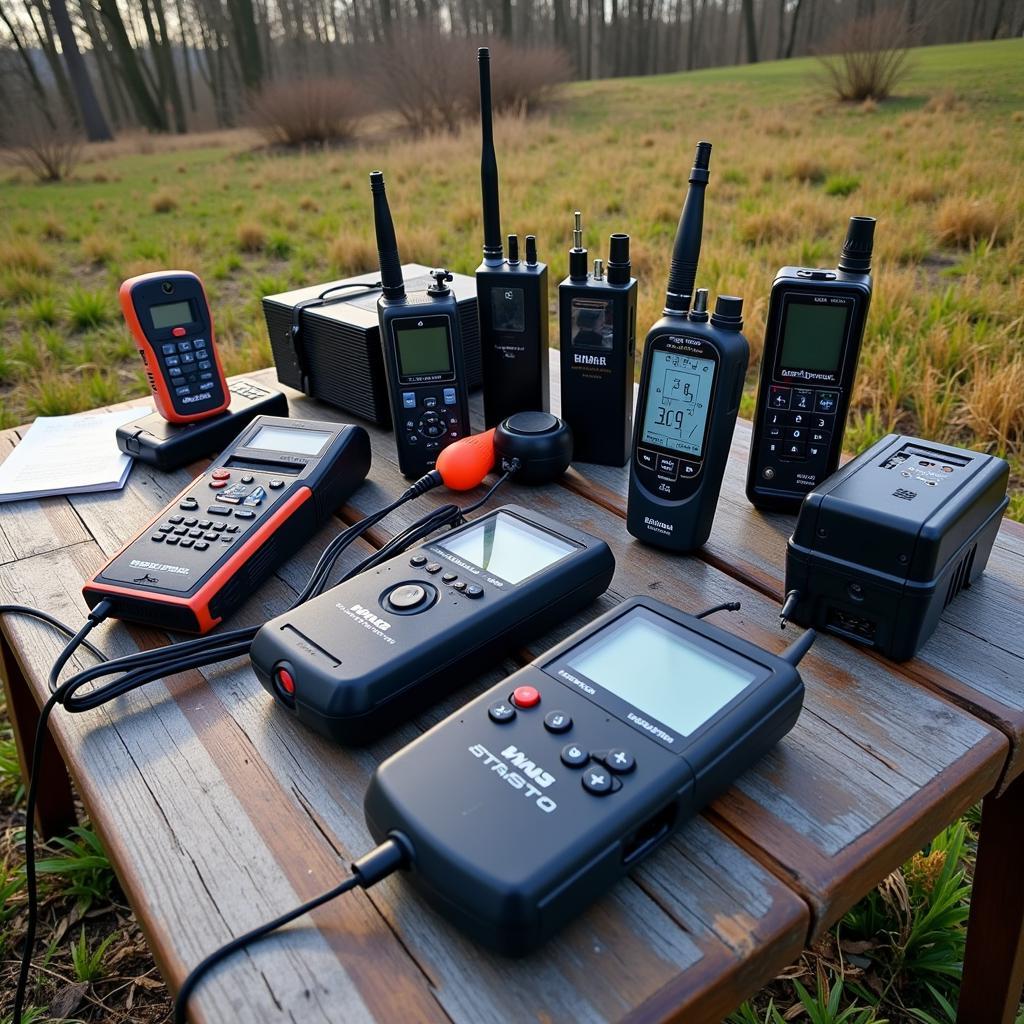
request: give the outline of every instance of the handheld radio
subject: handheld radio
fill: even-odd
[[[187,271],[168,271],[145,274],[128,279],[119,288],[119,299],[122,311],[145,366],[157,411],[170,423],[183,424],[211,417],[225,410],[231,399],[214,341],[212,318],[203,286],[197,275]]]
[[[637,597],[623,603],[465,706],[381,764],[373,774],[363,803],[367,824],[375,841],[393,837],[410,851],[408,878],[435,908],[480,944],[514,956],[529,952],[604,893],[790,731],[802,708],[803,684],[795,666],[814,638],[810,631],[781,657],[651,598]]]
[[[206,633],[224,619],[260,585],[278,565],[292,555],[365,479],[371,460],[369,437],[362,427],[327,422],[258,416],[222,454],[84,585],[83,592],[90,609],[104,598],[112,603],[111,616],[187,632]]]
[[[406,478],[417,479],[432,469],[442,448],[470,432],[468,395],[458,303],[448,284],[453,276],[443,268],[430,272],[434,280],[425,293],[406,294],[394,227],[387,199],[383,174],[375,170],[370,177],[382,293],[377,302],[380,333],[400,470]]]
[[[870,272],[875,218],[852,216],[837,268],[829,270],[792,267],[781,268],[772,285],[745,491],[752,504],[761,509],[796,512],[805,496],[834,471],[838,464],[872,290]]]
[[[637,539],[675,552],[698,549],[710,535],[740,401],[750,350],[742,332],[742,298],[719,296],[714,314],[707,315],[707,290],[699,289],[693,311],[689,311],[701,246],[704,194],[709,177],[710,143],[699,142],[675,239],[663,317],[651,327],[645,342],[639,387],[639,402],[631,455],[626,528]]]
[[[547,266],[537,260],[536,236],[528,235],[525,241],[525,264],[519,260],[518,235],[508,235],[508,260],[503,253],[498,194],[498,172],[493,140],[489,48],[478,49],[482,140],[481,175],[484,230],[483,261],[476,273],[482,356],[485,427],[493,427],[510,415],[526,410],[545,411],[549,409]]]
[[[262,626],[253,643],[249,658],[262,685],[306,725],[340,743],[364,743],[411,716],[540,631],[578,611],[605,591],[614,573],[614,558],[605,542],[525,508],[509,504],[353,578]]]
[[[637,280],[632,277],[628,234],[611,234],[606,275],[600,259],[594,259],[593,273],[588,272],[588,254],[584,244],[580,211],[574,213],[573,245],[569,252],[569,276],[559,284],[558,295],[560,333],[561,413],[574,432],[574,457],[578,461],[622,467],[628,460],[633,427],[634,372],[636,341]]]

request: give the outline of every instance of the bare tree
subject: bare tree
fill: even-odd
[[[65,0],[50,0],[50,10],[60,42],[69,77],[73,86],[83,126],[90,141],[108,141],[112,139],[112,134],[96,96],[76,39],[66,5]]]

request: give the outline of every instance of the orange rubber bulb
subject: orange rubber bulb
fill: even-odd
[[[490,430],[464,438],[443,449],[437,458],[436,469],[447,488],[457,491],[471,490],[482,482],[495,464],[494,436],[495,427]]]

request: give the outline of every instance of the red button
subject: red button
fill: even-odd
[[[289,695],[294,695],[295,691],[295,684],[293,678],[287,670],[282,668],[277,670],[276,676],[278,684],[283,691]]]
[[[541,697],[539,691],[532,686],[526,685],[517,687],[514,691],[512,697],[513,703],[520,708],[529,708],[535,706],[540,703]]]
[[[219,469],[214,471],[213,471],[211,475],[213,479],[220,480],[226,480],[230,478],[230,472],[225,469]]]
[[[227,485],[227,480],[222,480],[214,479],[209,482],[209,486],[214,489],[218,489],[223,488]]]
[[[172,335],[176,337],[184,337],[186,334],[186,328],[178,326],[172,329]]]

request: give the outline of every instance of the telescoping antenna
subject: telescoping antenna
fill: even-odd
[[[690,307],[701,248],[705,191],[709,178],[709,163],[712,146],[709,142],[701,141],[697,145],[694,165],[689,175],[689,187],[679,221],[672,254],[664,311],[665,315],[686,315]]]
[[[383,296],[388,299],[403,299],[406,295],[395,231],[385,189],[384,177],[382,171],[373,171],[370,175],[370,180],[373,203],[374,222]]]
[[[485,264],[500,265],[503,261],[503,250],[500,220],[497,164],[493,138],[492,110],[489,47],[478,48],[482,144],[481,155],[481,181],[484,231],[483,254]]]

